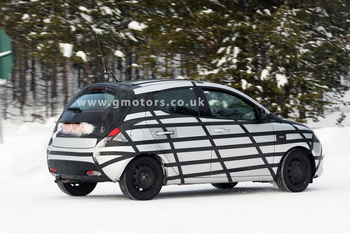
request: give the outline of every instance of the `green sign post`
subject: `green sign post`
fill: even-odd
[[[12,69],[13,64],[12,51],[12,44],[10,39],[5,32],[1,28],[0,30],[0,79],[7,79]]]
[[[12,69],[13,65],[12,48],[12,44],[10,39],[6,33],[1,28],[0,31],[0,79],[8,79],[8,77]],[[2,109],[3,105],[1,103],[2,98],[2,94],[1,85],[0,87],[0,143],[3,143],[2,118]]]

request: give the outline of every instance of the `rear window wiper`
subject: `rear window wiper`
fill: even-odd
[[[78,107],[70,107],[68,108],[67,109],[67,110],[75,112],[79,112],[79,113],[83,111]]]

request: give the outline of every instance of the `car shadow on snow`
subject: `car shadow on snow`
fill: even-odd
[[[210,197],[230,196],[251,195],[260,195],[266,193],[287,193],[289,192],[284,192],[277,188],[272,186],[271,187],[267,186],[261,187],[235,187],[231,189],[218,189],[209,187],[207,188],[201,188],[196,190],[195,188],[186,190],[182,188],[177,189],[173,188],[170,190],[163,189],[153,200],[158,200],[176,198],[187,198]],[[99,200],[101,199],[106,200],[110,200],[114,201],[118,200],[122,201],[123,200],[130,200],[121,193],[115,194],[101,194],[101,192],[98,194],[91,194],[83,198]],[[309,188],[302,193],[315,191],[315,189]]]
[[[160,192],[156,198],[159,199],[178,198],[182,198],[184,197],[189,198],[193,197],[224,196],[230,195],[231,196],[241,195],[254,194],[269,193],[274,192],[276,193],[281,192],[280,190],[272,187],[236,187],[232,189],[218,189],[212,188],[197,190],[167,191]]]
[[[276,193],[281,192],[280,190],[272,187],[236,187],[232,189],[218,189],[209,187],[204,189],[203,188],[196,190],[197,189],[185,190],[181,189],[177,190],[174,188],[170,191],[164,189],[159,193],[155,199],[159,199],[182,198],[194,198],[198,197],[223,196],[232,195],[230,196],[243,195],[254,194],[269,193],[273,192]],[[118,200],[130,200],[122,194],[96,194],[92,193],[82,198],[111,200],[115,201]],[[81,198],[83,197],[73,197],[71,198]]]

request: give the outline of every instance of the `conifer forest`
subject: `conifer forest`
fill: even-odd
[[[228,85],[237,89],[256,99],[272,111],[301,122],[311,119],[316,120],[323,116],[326,111],[336,110],[339,106],[348,104],[341,99],[349,87],[350,53],[350,0],[344,0],[150,0],[0,0],[0,27],[11,37],[14,57],[14,68],[7,82],[1,87],[4,118],[26,121],[42,121],[47,118],[59,114],[67,101],[82,87],[92,82],[103,82],[103,74],[104,70],[115,75],[121,81],[140,79],[192,79],[210,81]]]

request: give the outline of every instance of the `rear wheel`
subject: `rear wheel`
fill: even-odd
[[[158,161],[152,157],[146,156],[140,156],[131,161],[126,168],[119,182],[121,190],[125,196],[131,199],[144,200],[148,200],[152,199],[157,196],[161,189],[163,184],[163,171]]]
[[[283,159],[279,170],[277,174],[277,183],[280,189],[284,191],[293,192],[300,192],[305,190],[308,186],[311,181],[312,177],[312,168],[310,160],[306,153],[303,150],[297,149],[288,153]]]
[[[58,188],[62,189],[60,190],[66,194],[73,196],[83,196],[87,195],[93,191],[97,184],[98,183],[90,182],[79,182],[65,183],[61,181],[57,181]]]
[[[238,183],[239,182],[234,182],[230,183],[213,183],[212,186],[216,187],[214,188],[223,189],[231,189],[235,187]]]

